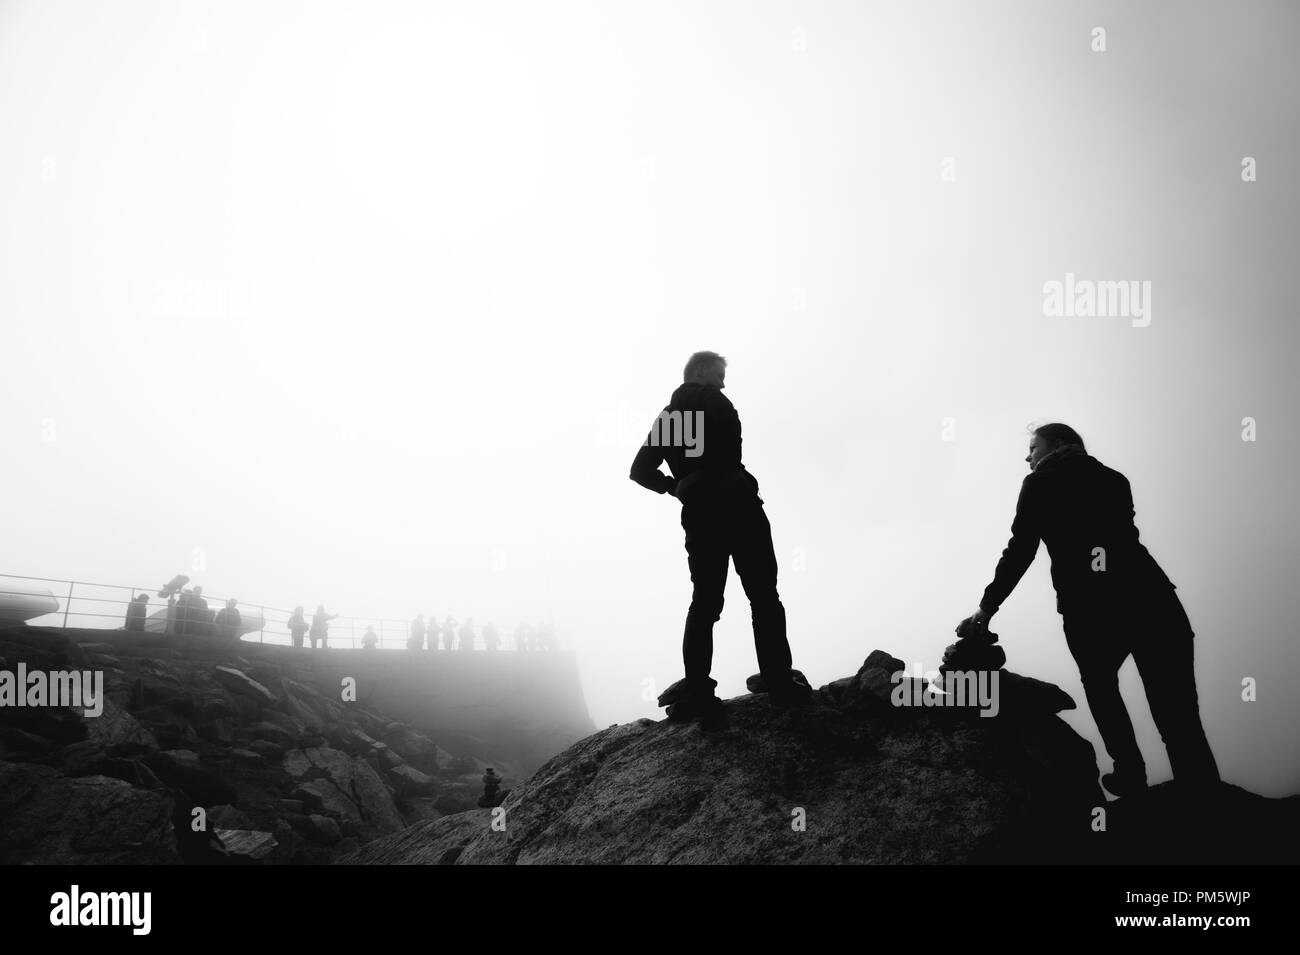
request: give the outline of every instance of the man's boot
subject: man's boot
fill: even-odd
[[[714,679],[694,680],[681,679],[669,686],[658,698],[658,705],[666,708],[667,717],[673,722],[684,722],[698,718],[713,718],[721,711],[721,700],[714,695],[713,691],[717,684]]]
[[[809,701],[812,694],[812,688],[802,672],[792,668],[789,672],[789,678],[774,686],[769,686],[767,680],[760,674],[755,674],[747,679],[746,686],[752,694],[767,693],[771,704],[780,708],[800,706]]]

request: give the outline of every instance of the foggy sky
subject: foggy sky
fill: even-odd
[[[681,675],[680,640],[689,587],[677,505],[628,481],[631,458],[695,349],[720,350],[774,533],[795,661],[815,686],[852,673],[876,647],[932,668],[980,596],[1009,533],[1031,421],[1073,424],[1099,459],[1130,477],[1143,541],[1177,585],[1194,627],[1203,718],[1225,779],[1272,796],[1300,790],[1294,600],[1300,518],[1296,497],[1295,269],[1300,11],[1286,3],[171,3],[5,2],[0,3],[0,308],[6,360],[0,433],[7,448],[0,572],[156,587],[180,571],[213,592],[280,607],[304,604],[358,616],[458,615],[499,625],[550,616],[579,661],[596,725],[659,716],[653,696]],[[1055,610],[1043,551],[995,621],[1012,670],[1057,682],[1081,704],[1065,718],[1100,747]],[[1043,285],[1070,274],[1086,280],[1151,282],[1151,321],[1043,315]],[[756,669],[746,600],[733,573],[714,657],[720,695],[733,696]],[[1170,775],[1131,661],[1123,685],[1154,782]],[[1259,680],[1259,702],[1241,702],[1242,678]],[[1107,52],[1089,49],[1096,26],[1106,28]],[[1258,182],[1241,181],[1246,156],[1257,160]],[[1240,439],[1246,416],[1257,420],[1258,441]]]

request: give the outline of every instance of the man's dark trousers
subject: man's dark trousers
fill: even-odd
[[[760,497],[746,490],[730,494],[710,494],[683,505],[681,518],[693,588],[692,599],[685,626],[683,649],[686,679],[692,685],[709,685],[713,651],[713,624],[719,619],[723,607],[729,560],[733,560],[751,607],[753,627],[760,672],[769,689],[790,684],[791,653],[787,638],[785,612],[777,591],[777,565],[769,523]]]
[[[1220,781],[1219,772],[1200,719],[1193,663],[1193,632],[1181,603],[1173,592],[1103,613],[1092,611],[1065,614],[1064,621],[1067,643],[1079,667],[1088,705],[1119,777],[1145,781],[1145,766],[1130,719],[1119,690],[1118,671],[1131,653],[1136,663],[1154,721],[1166,747],[1176,781],[1196,785],[1211,785]]]

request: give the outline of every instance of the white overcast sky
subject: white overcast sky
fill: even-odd
[[[1063,420],[1079,428],[1095,455],[1131,478],[1142,537],[1175,582],[1196,629],[1199,685],[1207,730],[1227,779],[1273,795],[1300,790],[1295,594],[1297,555],[1295,324],[1300,7],[1288,3],[316,2],[2,2],[0,6],[0,305],[4,359],[1,572],[151,586],[186,571],[211,592],[275,606],[322,603],[343,614],[493,618],[507,633],[518,619],[550,616],[580,659],[589,706],[598,725],[657,715],[652,694],[680,675],[680,631],[690,591],[676,505],[627,481],[630,458],[694,349],[713,348],[730,358],[728,385],[774,528],[795,661],[816,685],[852,673],[875,647],[932,667],[989,579],[1013,513],[1030,421]],[[1045,551],[995,622],[1014,670],[1056,681],[1084,703],[1054,608]],[[1151,322],[1043,316],[1043,285],[1070,271],[1081,279],[1151,281]],[[730,696],[756,668],[744,595],[734,578],[717,638],[715,675]],[[1154,779],[1169,773],[1130,662],[1124,684]],[[1086,706],[1067,718],[1096,743]],[[1259,702],[1240,701],[1244,677],[1259,679]],[[1258,420],[1258,441],[1241,441],[1243,417]],[[1258,182],[1241,182],[1245,156],[1256,158]],[[1106,53],[1089,49],[1096,26],[1106,28]]]

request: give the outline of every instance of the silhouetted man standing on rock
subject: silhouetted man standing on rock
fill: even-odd
[[[1026,460],[1032,469],[1022,484],[1010,539],[976,613],[957,626],[959,635],[982,632],[1034,559],[1040,539],[1046,544],[1051,560],[1051,573],[1068,646],[1078,665],[1088,703],[1115,769],[1101,778],[1107,790],[1120,797],[1146,789],[1146,767],[1118,686],[1118,671],[1129,655],[1135,658],[1155,723],[1164,741],[1176,780],[1200,788],[1218,784],[1220,777],[1200,720],[1193,664],[1193,630],[1171,582],[1139,540],[1129,480],[1087,454],[1081,436],[1065,424],[1048,424],[1034,430]]]
[[[792,679],[785,612],[777,591],[777,566],[769,524],[758,491],[758,482],[741,463],[741,424],[735,408],[724,395],[726,360],[708,351],[692,354],[684,369],[684,383],[677,388],[633,461],[629,478],[652,491],[674,495],[682,504],[681,518],[693,588],[683,639],[685,679],[660,696],[660,705],[674,704],[670,714],[675,719],[704,714],[716,706],[711,675],[714,624],[721,616],[729,562],[733,560],[751,606],[754,635],[761,676],[773,704],[787,706],[805,701],[810,693],[806,684]],[[660,463],[666,462],[673,476],[660,472]]]

